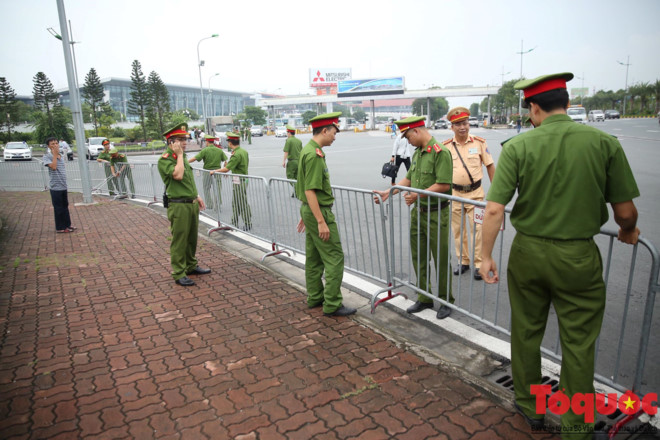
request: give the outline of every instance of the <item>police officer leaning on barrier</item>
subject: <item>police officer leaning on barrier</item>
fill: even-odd
[[[410,242],[413,266],[417,276],[417,287],[423,291],[431,292],[431,283],[426,284],[430,273],[427,257],[429,244],[435,267],[439,267],[439,296],[453,305],[454,299],[451,290],[451,275],[448,269],[449,239],[449,200],[433,199],[429,200],[427,196],[416,193],[408,193],[404,196],[407,206],[414,205],[411,216]],[[452,195],[452,161],[450,152],[438,143],[425,126],[425,116],[414,116],[395,122],[402,134],[416,150],[413,156],[411,167],[406,176],[396,184],[402,186]],[[407,309],[407,313],[418,313],[425,309],[433,307],[433,301],[424,294],[419,294],[416,303]],[[441,304],[437,312],[437,319],[443,319],[451,315],[451,308]],[[374,191],[385,202],[389,196],[389,190]],[[378,197],[374,197],[374,202],[379,203]],[[397,194],[400,190],[394,190],[393,194]],[[440,231],[438,244],[438,226]]]
[[[577,393],[593,393],[595,349],[605,310],[606,296],[601,255],[593,239],[608,218],[607,202],[611,204],[616,222],[620,227],[618,239],[631,245],[638,241],[637,211],[632,200],[640,194],[624,152],[616,138],[592,127],[574,123],[566,113],[569,99],[565,83],[573,78],[572,73],[559,73],[517,82],[513,88],[524,91],[524,102],[535,129],[516,136],[504,142],[496,173],[488,193],[484,223],[481,273],[486,283],[495,283],[500,279],[491,253],[505,212],[505,205],[518,193],[510,218],[516,234],[511,246],[507,274],[511,312],[511,356],[516,408],[532,427],[542,427],[544,417],[536,413],[536,399],[531,393],[531,385],[542,384],[540,347],[545,331],[550,304],[554,306],[559,324],[562,359],[559,387],[570,399]],[[561,418],[562,438],[592,438],[593,423],[585,423],[583,416],[569,409]]]
[[[199,211],[205,209],[204,202],[197,192],[192,169],[185,156],[185,149],[188,135],[187,131],[188,127],[186,123],[181,123],[162,134],[166,139],[168,148],[158,161],[158,169],[166,189],[166,193],[169,200],[167,210],[172,236],[170,247],[172,275],[176,283],[183,286],[191,286],[195,284],[187,275],[196,274],[209,274],[211,270],[198,266],[196,252],[198,235]]]
[[[340,290],[344,272],[344,256],[337,225],[332,209],[334,202],[327,165],[323,148],[332,145],[339,130],[339,118],[341,111],[316,116],[309,120],[313,130],[313,138],[302,148],[299,164],[296,189],[296,193],[302,204],[300,211],[301,217],[297,229],[306,234],[306,257],[305,268],[306,288],[308,293],[307,302],[309,308],[323,307],[324,316],[346,316],[356,313],[356,309],[347,307],[342,304],[343,297]],[[322,280],[325,271],[325,288]]]
[[[135,198],[135,187],[133,179],[132,172],[125,154],[120,154],[116,147],[112,147],[109,152],[111,158],[110,161],[110,168],[111,172],[117,179],[116,184],[118,192],[122,192],[120,198],[127,198],[126,178],[128,178],[129,183],[129,187],[131,194],[131,199]]]
[[[102,141],[103,150],[104,151],[100,152],[97,158],[97,162],[102,163],[107,163],[109,165],[104,165],[104,170],[106,177],[107,186],[109,191],[109,195],[115,195],[113,181],[116,183],[115,178],[110,168],[111,156],[109,152],[110,148],[110,142],[107,138]],[[117,186],[117,192],[119,189]]]

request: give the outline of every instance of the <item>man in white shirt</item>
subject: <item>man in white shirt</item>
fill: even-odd
[[[405,166],[407,172],[409,169],[411,164],[410,159],[411,155],[410,144],[406,138],[399,133],[396,136],[393,146],[392,155],[390,161],[392,163],[394,163],[397,174],[402,162]],[[392,185],[394,185],[396,181],[396,173],[392,178]]]

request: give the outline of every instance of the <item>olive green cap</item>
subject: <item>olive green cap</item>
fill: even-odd
[[[211,135],[205,135],[205,140],[208,142],[214,142],[216,139],[217,138]]]
[[[186,122],[182,122],[175,125],[171,128],[163,133],[163,136],[167,139],[168,139],[173,136],[188,136],[188,125]]]
[[[225,133],[227,137],[227,138],[240,139],[240,137],[241,137],[239,133],[229,131]]]
[[[544,92],[557,89],[566,89],[566,83],[574,78],[573,74],[569,72],[558,73],[543,75],[533,79],[527,79],[519,81],[514,85],[514,90],[523,90],[524,96],[525,99]]]
[[[287,124],[286,126],[286,130],[289,131],[295,132],[296,130],[295,128]]]
[[[339,118],[343,112],[333,112],[331,113],[322,114],[310,119],[309,121],[313,128],[323,127],[331,125],[335,126],[339,133]]]
[[[118,149],[115,147],[114,147],[109,150],[109,154],[116,154],[118,153]]]
[[[421,127],[425,126],[425,122],[426,118],[423,116],[412,116],[398,121],[394,121],[394,122],[402,133],[406,131],[411,128]]]

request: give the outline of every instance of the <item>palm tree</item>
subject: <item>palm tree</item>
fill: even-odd
[[[652,89],[655,101],[655,112],[657,115],[660,111],[660,79],[657,79],[652,85]]]
[[[637,84],[640,101],[640,112],[642,115],[647,113],[647,105],[649,98],[652,94],[652,88],[650,82],[643,82]]]

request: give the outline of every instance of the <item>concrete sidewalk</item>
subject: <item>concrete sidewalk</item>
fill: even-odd
[[[555,439],[547,433],[532,433],[524,420],[469,383],[461,375],[430,355],[423,356],[387,333],[388,328],[371,328],[367,300],[356,296],[346,300],[360,307],[359,314],[350,318],[325,318],[319,309],[307,310],[304,292],[291,281],[201,236],[197,254],[201,265],[212,268],[212,274],[196,277],[197,286],[186,288],[175,285],[169,274],[169,223],[161,212],[135,203],[95,197],[95,206],[72,206],[83,199],[79,193],[69,193],[71,217],[77,232],[56,235],[49,193],[0,192],[0,329],[0,439],[36,438],[299,439]],[[415,321],[407,319],[404,325],[414,326]]]

